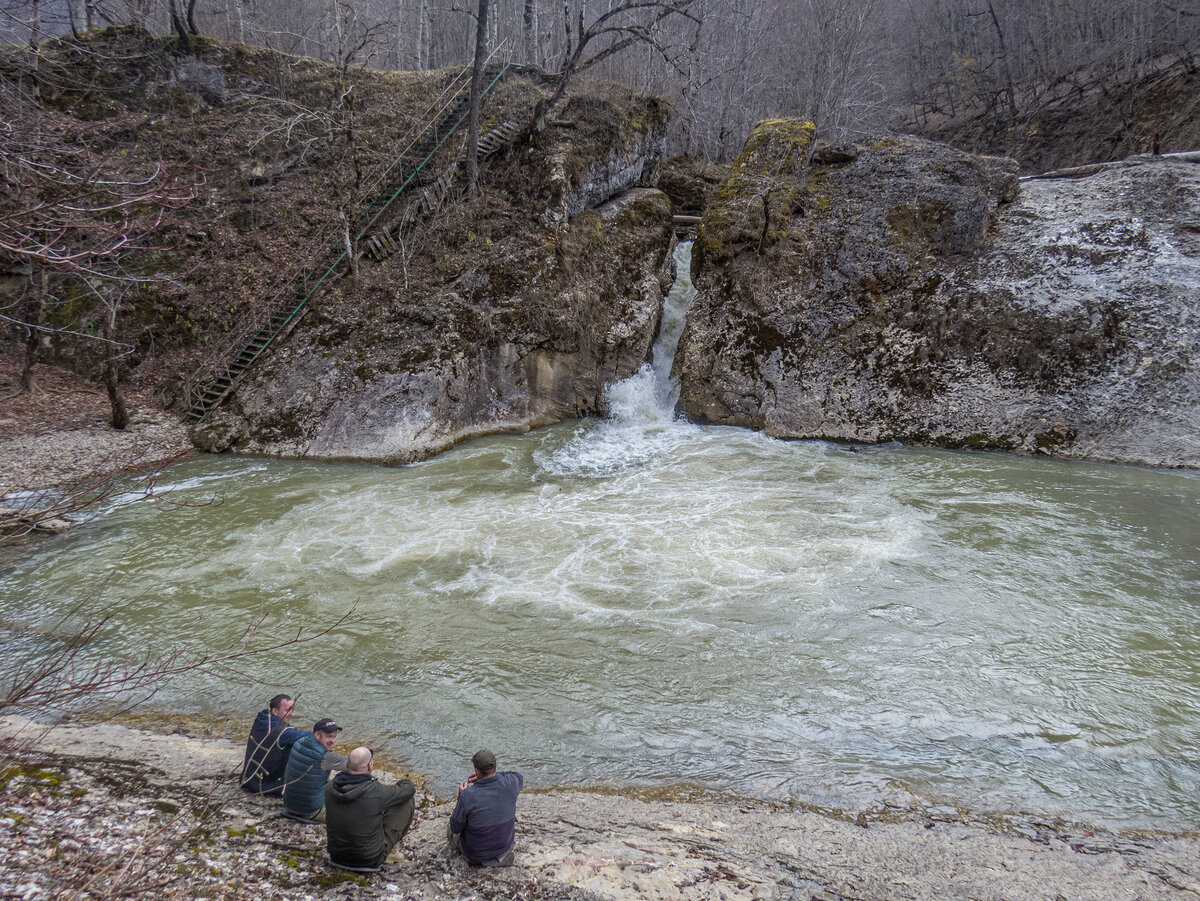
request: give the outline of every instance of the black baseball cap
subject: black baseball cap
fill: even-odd
[[[329,718],[322,718],[315,723],[312,731],[316,732],[335,733],[343,730],[335,721]]]

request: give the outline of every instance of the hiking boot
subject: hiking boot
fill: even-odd
[[[501,857],[482,862],[480,866],[488,868],[494,868],[509,867],[513,865],[515,861],[515,849],[510,849],[501,856]]]

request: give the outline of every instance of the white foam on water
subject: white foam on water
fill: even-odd
[[[572,781],[613,767],[656,784],[710,778],[723,788],[844,804],[848,793],[872,804],[876,787],[898,781],[974,805],[1017,805],[1077,814],[1072,792],[1117,821],[1195,823],[1200,772],[1188,751],[1200,742],[1200,684],[1194,679],[1197,626],[1194,514],[1199,504],[1194,476],[988,456],[780,441],[741,429],[695,426],[676,418],[668,337],[657,342],[653,362],[610,389],[607,419],[473,441],[418,465],[394,469],[218,459],[181,467],[168,482],[202,498],[216,486],[227,493],[221,507],[186,509],[159,519],[134,507],[42,545],[0,575],[0,611],[44,610],[115,573],[100,590],[121,609],[121,631],[133,643],[240,622],[260,605],[297,623],[322,622],[356,604],[356,620],[305,651],[304,691],[361,729],[377,728],[379,709],[405,711],[385,740],[430,773],[451,766],[482,731],[545,781]],[[252,707],[261,683],[280,678],[275,664],[251,662],[252,685],[212,687],[215,707]],[[200,694],[190,684],[176,696],[189,704]]]
[[[646,467],[668,458],[695,438],[696,429],[676,418],[675,408],[680,386],[670,377],[674,358],[686,320],[686,314],[696,294],[690,278],[691,242],[681,242],[675,249],[676,280],[664,301],[658,336],[652,350],[652,361],[642,365],[634,375],[610,386],[606,391],[607,418],[600,423],[580,429],[574,440],[550,455],[539,460],[546,472],[554,475],[603,477]]]

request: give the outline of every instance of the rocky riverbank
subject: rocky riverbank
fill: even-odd
[[[23,357],[0,353],[0,397],[4,397],[0,421],[0,499],[8,514],[0,510],[0,532],[10,520],[28,516],[28,524],[68,523],[87,507],[87,498],[105,496],[112,479],[124,473],[153,473],[160,465],[192,450],[187,430],[178,417],[159,408],[150,392],[127,388],[126,401],[133,422],[121,431],[110,426],[111,411],[105,390],[62,368],[39,364],[35,369],[35,391],[27,394],[18,390]]]
[[[105,390],[64,368],[42,364],[35,368],[35,392],[23,395],[18,389],[23,359],[19,354],[0,354],[0,394],[5,400],[0,418],[0,495],[13,490],[38,491],[114,474],[134,466],[152,466],[192,449],[185,424],[176,416],[161,410],[148,391],[126,388],[126,401],[132,420],[130,427],[121,431],[110,426],[111,411]]]
[[[424,796],[414,828],[378,875],[362,876],[335,871],[325,862],[323,829],[280,819],[278,802],[247,797],[234,784],[242,749],[236,742],[157,734],[116,726],[62,727],[35,737],[26,721],[4,718],[6,760],[0,787],[0,826],[5,850],[0,857],[0,884],[5,898],[92,898],[151,891],[160,898],[281,899],[570,899],[574,901],[809,899],[1185,899],[1200,895],[1200,838],[1194,836],[1124,835],[1036,822],[977,821],[950,807],[879,810],[852,819],[833,813],[736,800],[658,800],[530,785],[521,797],[517,865],[507,870],[476,870],[446,856],[444,833],[452,804]],[[21,740],[38,737],[36,753]]]
[[[1200,280],[1200,168],[1189,154],[1135,157],[1119,164],[1079,168],[1063,176],[1018,182],[1015,161],[974,155],[906,136],[839,148],[816,147],[810,159],[811,123],[782,120],[759,124],[701,222],[692,274],[699,292],[679,348],[680,409],[699,421],[755,428],[777,437],[903,443],[1180,467],[1200,467],[1200,336],[1195,327]]]

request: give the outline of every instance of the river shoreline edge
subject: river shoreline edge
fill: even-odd
[[[324,830],[281,819],[279,801],[244,795],[235,784],[243,747],[232,741],[153,732],[111,724],[39,727],[19,717],[0,717],[5,768],[0,791],[0,830],[6,837],[0,876],[19,898],[105,897],[124,880],[152,876],[159,898],[527,898],[629,901],[636,899],[753,899],[1094,898],[1184,898],[1200,895],[1200,834],[1109,833],[1033,821],[1017,830],[925,812],[897,812],[896,818],[848,820],[823,812],[748,800],[655,800],[606,790],[536,789],[523,792],[519,812],[517,865],[507,870],[475,870],[448,856],[443,839],[452,804],[424,793],[414,827],[379,875],[366,878],[331,870],[324,855]]]

